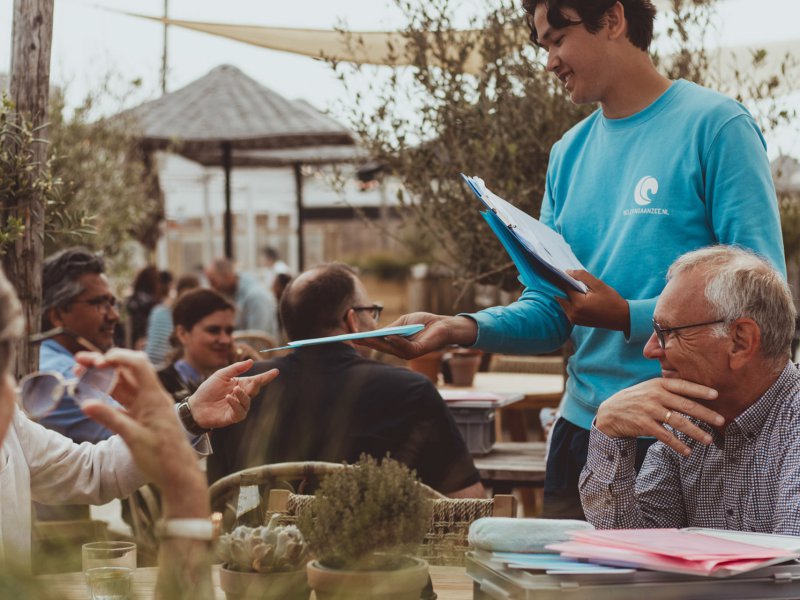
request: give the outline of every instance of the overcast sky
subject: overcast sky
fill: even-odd
[[[104,74],[113,71],[123,74],[126,80],[141,78],[143,82],[142,99],[158,96],[162,45],[162,27],[158,24],[107,11],[102,7],[161,16],[164,0],[98,0],[93,3],[76,0],[55,0],[54,33],[51,78],[57,84],[68,82],[73,103],[89,89],[95,89]],[[258,48],[200,33],[171,28],[169,35],[169,89],[174,90],[203,75],[219,64],[233,64],[268,87],[289,98],[302,98],[322,109],[333,108],[337,101],[348,96],[327,65],[309,58]],[[403,25],[404,20],[392,2],[383,0],[169,0],[171,18],[288,27],[329,28],[344,24],[354,30],[391,30]],[[800,0],[720,0],[721,26],[714,36],[723,45],[753,44],[800,38]],[[11,27],[13,0],[0,0],[0,71],[9,71]],[[453,1],[462,17],[482,12],[483,0]],[[784,132],[773,143],[800,155],[797,135]],[[118,89],[127,89],[119,82]]]

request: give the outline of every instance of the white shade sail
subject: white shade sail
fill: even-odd
[[[260,47],[307,56],[312,58],[371,65],[406,66],[414,64],[414,54],[407,49],[408,41],[402,32],[344,32],[336,30],[267,27],[263,26],[192,21],[150,16],[126,12],[127,15],[235,40]],[[735,70],[746,71],[752,67],[751,54],[755,48],[766,50],[767,56],[758,78],[779,74],[782,62],[787,54],[796,58],[800,56],[800,40],[787,40],[749,46],[723,47],[711,51],[710,55],[713,72],[721,81],[733,83]],[[464,58],[463,69],[466,73],[478,74],[484,66],[479,44],[475,44],[474,49]],[[449,32],[454,42],[454,59],[457,47],[463,47],[466,42],[479,40],[483,30],[472,29]],[[790,83],[793,89],[780,89],[778,93],[785,93],[795,90],[800,84],[799,80]],[[431,34],[431,44],[435,37]]]

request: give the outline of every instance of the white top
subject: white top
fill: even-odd
[[[103,504],[115,498],[125,497],[146,482],[136,467],[127,446],[118,435],[96,444],[85,442],[79,445],[71,440],[28,419],[19,409],[15,407],[15,413],[0,449],[0,564],[13,562],[21,569],[30,570],[31,554],[31,500],[46,504]]]

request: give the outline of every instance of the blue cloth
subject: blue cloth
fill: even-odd
[[[174,363],[174,368],[185,384],[186,383],[192,385],[196,389],[204,380],[204,376],[194,368],[186,361],[184,359],[180,359]]]
[[[147,340],[146,344],[145,351],[150,361],[157,367],[163,366],[171,349],[170,339],[173,329],[173,323],[171,309],[166,305],[162,303],[154,307],[149,316],[147,332],[146,336]]]
[[[54,430],[79,443],[86,441],[94,443],[111,437],[114,433],[86,416],[78,406],[72,396],[65,394],[54,411],[38,421],[47,428]],[[50,339],[43,342],[40,351],[40,371],[55,371],[62,374],[66,379],[72,379],[76,377],[74,369],[77,364],[72,353],[54,340]],[[106,396],[105,401],[114,405],[119,406],[111,397]]]
[[[545,282],[525,290],[519,301],[507,307],[495,307],[472,315],[480,328],[475,346],[494,352],[533,354],[556,350],[570,337],[576,350],[567,367],[569,378],[561,408],[564,419],[588,431],[599,404],[619,390],[660,375],[658,362],[645,359],[641,352],[652,331],[651,318],[670,264],[683,253],[716,243],[737,244],[758,251],[785,275],[785,266],[777,202],[762,134],[745,108],[729,98],[685,81],[677,81],[649,107],[627,118],[610,120],[599,110],[567,132],[551,151],[540,221],[561,233],[588,271],[617,290],[630,304],[630,333],[571,325],[555,300],[558,290]]]
[[[252,276],[243,273],[238,275],[238,284],[234,299],[236,307],[236,317],[235,326],[237,330],[257,330],[266,332],[271,335],[277,336],[279,332],[277,320],[276,302],[274,296],[269,292]]]

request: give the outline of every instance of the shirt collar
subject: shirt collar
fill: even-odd
[[[180,359],[175,362],[174,366],[176,371],[183,380],[188,383],[194,385],[198,385],[203,382],[204,378],[201,374],[184,359]]]
[[[47,339],[42,342],[42,347],[45,347],[52,351],[60,354],[64,354],[71,357],[73,356],[72,352],[71,352],[58,342],[53,339]]]
[[[799,373],[797,366],[789,361],[776,380],[760,398],[733,421],[748,438],[754,437],[763,427],[768,416],[778,402],[785,397],[785,391],[796,382]]]

